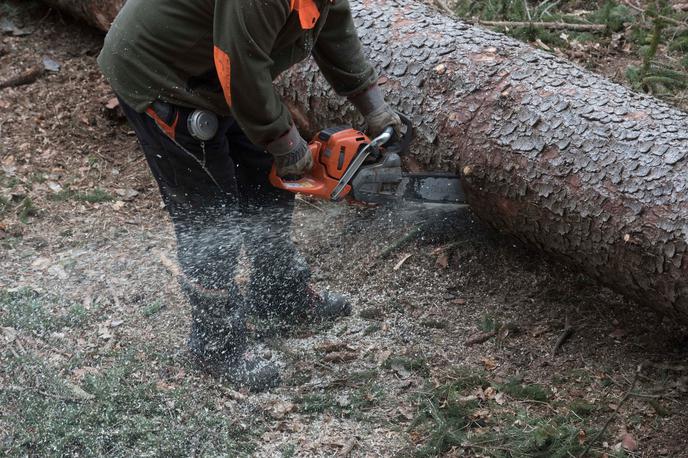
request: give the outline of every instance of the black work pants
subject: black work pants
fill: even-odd
[[[139,140],[150,169],[158,184],[164,202],[172,218],[176,232],[179,263],[187,280],[205,288],[235,291],[234,278],[238,259],[242,245],[252,265],[249,287],[250,306],[275,312],[306,295],[309,269],[291,241],[290,231],[294,194],[273,187],[267,179],[273,160],[263,149],[251,143],[233,118],[220,118],[218,132],[210,141],[200,142],[190,135],[186,126],[192,109],[159,103],[154,104],[154,115],[137,112],[120,100],[121,105]]]

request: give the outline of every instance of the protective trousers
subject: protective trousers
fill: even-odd
[[[228,345],[217,340],[241,339],[244,311],[255,311],[261,314],[285,313],[305,300],[310,273],[308,267],[291,240],[290,233],[294,194],[272,187],[267,179],[273,159],[264,149],[252,144],[233,118],[220,118],[217,134],[210,140],[202,142],[192,137],[187,128],[187,119],[194,110],[157,101],[147,113],[138,113],[120,99],[123,111],[134,129],[173,222],[176,234],[178,259],[183,272],[182,287],[191,303],[193,323],[191,339],[194,346],[194,332],[216,337],[201,340],[201,351]],[[242,246],[252,266],[245,298],[234,281],[238,259]]]

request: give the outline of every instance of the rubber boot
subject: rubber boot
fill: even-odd
[[[351,314],[351,306],[343,295],[332,292],[318,293],[309,285],[310,275],[310,269],[301,255],[295,252],[289,262],[266,264],[260,261],[254,261],[254,268],[248,290],[248,301],[251,305],[250,310],[260,317],[269,319],[274,318],[289,322],[319,322],[336,319],[341,316],[347,316]]]
[[[253,391],[262,391],[279,385],[280,381],[279,371],[275,364],[250,355],[250,349],[248,343],[241,297],[235,287],[230,290],[209,290],[182,280],[182,289],[190,301],[192,308],[192,321],[188,347],[196,362],[207,372]]]
[[[292,316],[287,320],[304,320],[312,322],[321,322],[333,320],[339,317],[351,315],[351,305],[344,295],[330,291],[318,292],[311,287],[307,285],[305,295],[305,300],[299,304],[298,308],[292,312]]]

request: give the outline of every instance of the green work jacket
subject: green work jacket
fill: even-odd
[[[265,145],[288,131],[292,124],[291,116],[273,86],[273,80],[283,71],[312,55],[323,73],[338,94],[346,96],[362,92],[376,81],[378,75],[364,56],[352,19],[348,0],[128,0],[112,24],[98,59],[99,66],[117,94],[138,112],[144,112],[155,99],[188,107],[209,109],[221,116],[232,115],[255,144]]]

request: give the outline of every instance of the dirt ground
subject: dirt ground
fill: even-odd
[[[50,58],[62,66],[29,85],[0,90],[0,318],[3,342],[0,349],[0,450],[9,455],[102,455],[400,456],[419,455],[474,456],[577,456],[591,443],[590,456],[688,456],[688,341],[685,329],[536,254],[473,220],[469,212],[426,210],[408,207],[392,210],[300,201],[295,219],[294,236],[311,263],[318,285],[346,293],[353,303],[354,316],[314,329],[302,327],[282,335],[264,323],[253,323],[264,353],[283,365],[283,387],[258,395],[242,392],[197,372],[186,358],[184,347],[190,312],[175,284],[174,241],[171,225],[129,127],[105,106],[114,95],[94,65],[103,37],[53,11],[29,14],[17,9],[11,20],[32,33],[2,36],[0,44],[0,82]],[[419,235],[383,257],[383,251],[411,231]],[[570,335],[555,352],[555,344],[567,327]],[[459,416],[452,407],[469,409]]]

